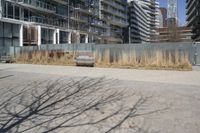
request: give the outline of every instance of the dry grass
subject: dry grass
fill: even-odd
[[[190,63],[189,58],[189,54],[186,52],[181,52],[181,53],[178,51],[171,52],[167,51],[158,50],[154,52],[148,52],[146,51],[142,53],[144,54],[137,55],[135,51],[128,52],[124,51],[122,51],[117,57],[115,53],[111,55],[109,50],[106,50],[106,52],[101,54],[96,51],[96,65],[100,67],[109,67],[128,68],[134,68],[153,69],[158,69],[177,70],[192,70],[192,66]]]
[[[16,60],[17,63],[30,64],[34,64],[51,65],[75,65],[74,60],[74,54],[72,53],[66,53],[58,51],[51,52],[41,51],[33,51],[35,52],[23,53],[19,55],[17,55]]]
[[[144,51],[143,54],[138,55],[136,51],[132,51],[128,52],[127,51],[123,51],[119,53],[112,53],[108,50],[106,50],[102,53],[98,52],[100,51],[95,51],[94,54],[96,58],[96,66],[99,67],[104,67],[125,68],[132,68],[153,69],[157,69],[178,70],[192,70],[192,66],[190,63],[189,58],[189,54],[186,52],[182,52],[176,51],[172,52],[159,50],[152,52]],[[75,65],[74,59],[77,55],[73,53],[66,53],[58,51],[51,52],[41,51],[33,51],[35,52],[23,53],[21,54],[16,57],[16,61],[17,63],[30,64],[34,64],[53,65]]]

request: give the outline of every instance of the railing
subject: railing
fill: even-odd
[[[91,25],[96,25],[104,28],[108,28],[108,25],[107,25],[101,21],[93,21],[92,20]]]
[[[80,15],[78,15],[74,13],[72,13],[71,15],[70,13],[70,17],[71,19],[75,19],[75,20],[87,23],[88,22],[88,18]]]
[[[117,19],[117,18],[105,15],[102,15],[102,18],[108,21],[110,21],[114,23],[119,25],[123,25],[128,26],[128,22],[123,20],[124,19]]]
[[[96,17],[99,13],[97,9],[88,7],[89,6],[77,5],[74,7],[74,10],[78,10],[91,15],[96,15]]]
[[[116,16],[126,19],[127,19],[127,17],[126,13],[123,13],[117,10],[112,10],[114,9],[107,7],[103,6],[102,5],[101,10],[103,10],[115,15]]]
[[[34,22],[44,24],[52,25],[56,26],[65,27],[67,28],[67,24],[59,23],[59,20],[57,19],[50,18],[46,18],[38,16],[32,16],[28,18],[24,18],[25,21]]]
[[[38,8],[51,11],[56,12],[56,6],[54,6],[50,4],[37,0],[33,0],[35,1],[31,0],[30,1],[24,0],[18,0],[19,3],[25,4]]]
[[[111,6],[112,6],[121,10],[126,11],[126,9],[127,11],[126,6],[118,4],[116,2],[109,0],[104,0],[101,2],[103,2],[110,5]]]

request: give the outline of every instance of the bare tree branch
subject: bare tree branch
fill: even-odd
[[[126,92],[122,89],[120,89],[115,86],[116,82],[113,80],[109,80],[104,78],[94,79],[83,78],[78,80],[70,80],[66,81],[60,80],[45,82],[35,82],[25,87],[18,86],[21,89],[9,89],[3,95],[2,93],[3,98],[0,103],[0,133],[5,133],[7,132],[11,133],[18,132],[22,133],[31,132],[44,133],[64,131],[69,130],[72,132],[84,132],[99,131],[103,132],[108,133],[115,130],[120,127],[129,119],[143,115],[147,115],[161,110],[147,111],[140,114],[139,109],[142,105],[145,105],[148,99],[141,97],[135,100],[132,106],[128,101],[129,97],[134,97],[135,93],[130,92]]]

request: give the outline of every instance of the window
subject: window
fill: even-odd
[[[10,3],[9,2],[7,6],[8,14],[8,18],[13,18],[13,5]]]
[[[3,47],[7,49],[11,46],[19,46],[19,25],[8,23],[0,22],[0,28],[2,32],[0,32],[0,47]]]
[[[63,31],[60,31],[60,42],[61,44],[66,43],[68,43],[68,33]]]
[[[25,21],[29,21],[29,11],[26,9],[24,9],[24,19]]]
[[[15,19],[20,19],[20,14],[19,16],[20,12],[19,7],[17,6],[15,6]]]
[[[42,44],[53,44],[53,33],[54,31],[50,29],[46,29],[42,28],[41,31],[41,38]]]

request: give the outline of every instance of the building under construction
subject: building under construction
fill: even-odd
[[[52,44],[75,43],[123,43],[123,36],[122,32],[124,27],[128,26],[127,19],[127,4],[126,0],[0,0],[0,46],[32,46],[46,44]]]
[[[180,27],[176,26],[171,27],[167,26],[169,27],[159,28],[159,37],[158,35],[159,42],[192,42],[192,38],[191,40],[192,35],[193,35],[191,31],[192,31],[191,28],[184,26]]]
[[[104,39],[104,43],[123,43],[124,41],[124,37],[123,30],[128,27],[128,5],[127,0],[100,0],[100,4],[99,2],[100,8],[100,19],[104,21],[106,25],[106,36]]]

